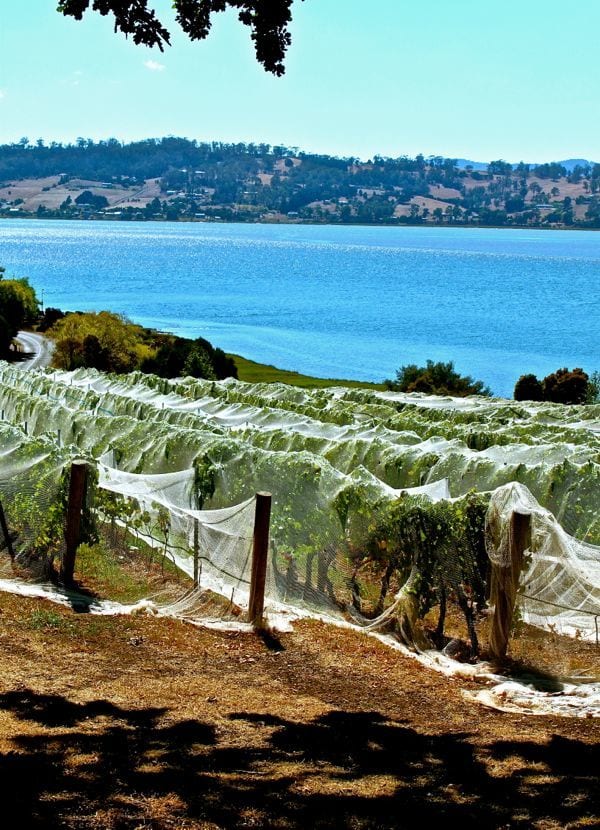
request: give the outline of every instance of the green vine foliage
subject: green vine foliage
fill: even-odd
[[[23,486],[15,495],[10,504],[10,516],[11,530],[15,532],[20,544],[19,563],[37,569],[45,576],[51,576],[54,560],[63,554],[65,521],[68,499],[69,476],[68,467],[64,467],[57,480],[56,469],[42,470],[32,489]],[[48,502],[48,497],[51,492],[54,497]]]
[[[459,590],[481,608],[485,602],[485,583],[487,564],[484,537],[485,516],[488,498],[481,494],[470,493],[464,498],[455,502],[447,501],[432,502],[422,497],[405,497],[380,509],[367,525],[365,538],[350,540],[350,549],[356,571],[365,569],[381,574],[392,568],[400,584],[406,581],[411,570],[416,566],[417,578],[412,583],[411,590],[418,598],[420,616],[424,617],[441,600],[442,594],[449,595]]]
[[[216,474],[215,465],[207,455],[200,455],[194,461],[194,481],[197,503],[197,509],[202,509],[204,503],[214,495],[216,487]]]

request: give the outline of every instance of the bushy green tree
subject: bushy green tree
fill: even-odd
[[[51,328],[58,320],[62,319],[65,315],[62,310],[52,307],[47,307],[38,322],[37,329],[40,332],[44,332]]]
[[[589,379],[588,384],[586,403],[591,404],[600,404],[600,371],[594,371]]]
[[[396,380],[385,382],[387,387],[393,390],[405,392],[422,392],[431,394],[463,396],[472,395],[491,395],[491,391],[481,380],[474,380],[469,376],[463,376],[456,372],[453,361],[445,363],[428,360],[425,367],[414,364],[409,364],[401,367],[396,374]]]
[[[90,190],[85,190],[80,195],[75,198],[75,203],[80,206],[86,205],[94,208],[95,209],[101,209],[108,206],[108,199],[104,196],[93,194]]]
[[[141,357],[145,351],[141,328],[133,324],[120,315],[109,312],[74,313],[69,314],[55,324],[48,332],[56,343],[53,362],[57,367],[70,370],[82,367],[100,368],[111,372],[127,372],[137,368]]]
[[[167,335],[160,335],[155,345],[155,352],[141,362],[141,371],[156,374],[162,377],[177,377],[187,375],[200,378],[213,379],[222,379],[226,377],[237,377],[237,369],[232,358],[228,357],[221,349],[215,347],[208,341],[202,338],[194,340]]]
[[[35,322],[39,314],[39,304],[34,290],[27,278],[11,279],[5,279],[5,269],[0,265],[0,357],[7,357],[12,340],[20,329]]]
[[[200,345],[194,343],[189,351],[183,366],[183,374],[199,378],[212,379],[216,379],[214,368],[208,352]]]

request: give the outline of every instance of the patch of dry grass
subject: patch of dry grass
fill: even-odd
[[[170,619],[93,617],[41,602],[0,595],[0,781],[14,826],[41,828],[306,828],[387,828],[439,825],[442,820],[468,827],[591,827],[600,816],[597,788],[599,723],[505,715],[466,703],[456,683],[430,672],[375,640],[309,620],[273,642],[251,634],[202,630]],[[43,624],[31,625],[34,613]]]

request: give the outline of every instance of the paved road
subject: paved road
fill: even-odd
[[[54,344],[42,335],[30,332],[20,331],[17,336],[16,340],[20,344],[23,351],[32,355],[29,359],[12,364],[16,367],[24,369],[41,368],[48,366],[51,361],[54,348]]]

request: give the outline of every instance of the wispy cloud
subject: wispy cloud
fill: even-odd
[[[165,65],[151,59],[144,61],[144,65],[148,70],[161,72],[165,70]]]
[[[84,74],[82,70],[74,70],[70,76],[64,79],[60,82],[62,85],[75,87],[80,85],[80,82]]]
[[[0,101],[6,97],[6,94],[4,90],[0,89]]]

